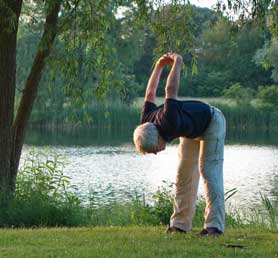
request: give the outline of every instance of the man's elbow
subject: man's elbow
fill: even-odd
[[[177,99],[177,91],[174,89],[170,88],[166,88],[165,91],[165,97],[168,98]]]
[[[155,100],[156,95],[155,97],[156,94],[155,93],[150,91],[151,92],[147,92],[145,96],[145,101],[154,102]]]

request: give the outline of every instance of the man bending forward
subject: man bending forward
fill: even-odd
[[[134,142],[138,151],[142,153],[156,153],[165,149],[167,143],[178,137],[180,141],[179,148],[179,161],[176,178],[173,212],[167,232],[186,232],[190,230],[192,226],[192,219],[194,214],[200,174],[202,176],[204,184],[206,205],[205,212],[205,220],[204,229],[199,233],[202,235],[218,235],[224,232],[225,215],[224,204],[223,173],[223,163],[225,132],[226,130],[225,119],[220,110],[205,103],[198,101],[183,101],[177,100],[177,95],[179,86],[181,66],[183,61],[180,55],[173,53],[166,53],[158,60],[150,77],[147,85],[144,103],[141,116],[141,124],[134,130]],[[170,64],[172,65],[167,81],[165,89],[165,101],[163,105],[157,107],[155,104],[156,93],[163,67]]]

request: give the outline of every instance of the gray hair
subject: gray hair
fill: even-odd
[[[136,128],[134,131],[133,138],[136,148],[139,152],[144,154],[145,153],[151,150],[154,146],[158,144],[158,132],[157,128],[153,123],[147,122],[136,127]]]

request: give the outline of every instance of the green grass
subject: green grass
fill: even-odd
[[[198,258],[207,257],[252,258],[259,257],[270,258],[278,257],[278,231],[240,230],[228,229],[223,236],[218,238],[210,237],[198,237],[197,234],[200,229],[195,229],[191,232],[187,234],[164,234],[164,227],[97,227],[95,228],[49,228],[27,229],[4,229],[0,230],[0,248],[1,258],[6,257],[16,258],[17,257],[56,257],[63,258],[78,257],[95,258],[99,257],[112,258],[136,258],[145,258],[157,257],[161,258],[182,257]]]

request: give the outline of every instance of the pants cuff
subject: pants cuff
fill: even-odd
[[[188,226],[181,223],[175,222],[171,222],[170,225],[170,227],[175,227],[180,229],[184,231],[190,231],[192,226],[191,225],[189,226],[188,224]]]
[[[219,231],[224,232],[224,225],[222,225],[215,223],[206,223],[204,224],[204,228],[206,228],[213,227],[218,229]]]

